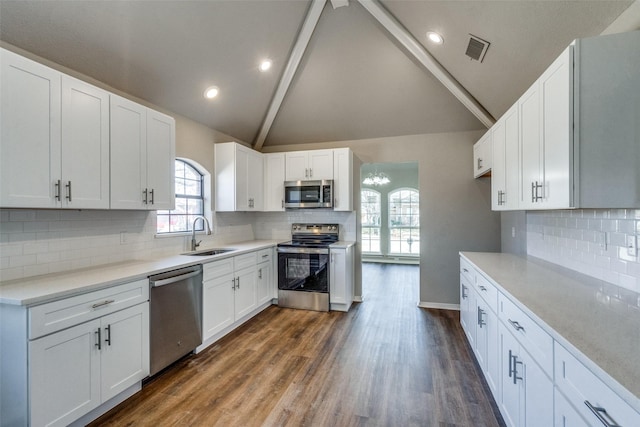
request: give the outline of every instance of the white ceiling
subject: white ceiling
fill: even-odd
[[[253,1],[18,1],[0,0],[0,39],[18,47],[92,77],[111,86],[247,142],[254,142],[311,2],[307,0]],[[349,6],[335,9],[327,2],[305,54],[265,142],[264,146],[481,129],[485,127],[440,83],[408,54],[356,0],[350,1]],[[382,1],[382,5],[497,119],[574,38],[598,35],[633,2],[629,1],[561,0],[466,1]],[[472,61],[464,55],[469,33],[492,42],[483,63]],[[437,30],[446,38],[443,46],[427,45],[424,35],[427,30]],[[221,95],[211,102],[202,98],[203,89],[214,84],[220,87]],[[258,73],[257,62],[266,56],[274,60],[274,66],[269,73]]]

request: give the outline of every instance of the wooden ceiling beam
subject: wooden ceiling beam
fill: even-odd
[[[448,71],[418,42],[396,18],[392,15],[376,0],[358,0],[361,5],[421,64],[431,73],[474,115],[488,128],[494,124],[495,120],[491,115]]]
[[[324,8],[327,0],[313,0],[305,19],[281,78],[270,104],[260,129],[253,145],[254,149],[260,151],[272,126],[275,119],[293,79]]]

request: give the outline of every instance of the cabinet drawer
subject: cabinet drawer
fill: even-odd
[[[490,309],[497,313],[498,301],[498,291],[496,287],[492,284],[481,274],[476,274],[476,279],[475,288],[478,294],[482,299],[486,302]]]
[[[256,266],[256,252],[252,252],[234,257],[234,266],[235,272],[245,268],[252,267]]]
[[[594,408],[601,408],[600,416],[604,417],[611,425],[628,426],[640,426],[640,415],[619,396],[561,345],[555,342],[555,375],[556,385],[579,414],[591,425],[602,425],[596,415],[585,403],[589,402]]]
[[[205,264],[204,263],[203,270],[203,281],[211,280],[212,279],[233,273],[234,269],[234,258],[228,258],[226,259],[220,260]]]
[[[476,272],[475,270],[467,260],[461,257],[460,260],[460,271],[461,275],[465,276],[470,284],[475,284],[476,279],[475,281]]]
[[[105,315],[149,300],[149,286],[148,279],[142,279],[137,281],[115,286],[100,290],[29,308],[29,339],[34,339]]]
[[[257,251],[257,263],[268,262],[272,261],[273,253],[273,249],[271,248],[266,248],[268,249],[263,249],[259,251]]]
[[[499,316],[502,321],[518,340],[523,347],[529,352],[547,374],[552,378],[553,374],[553,339],[538,325],[509,299],[499,292]]]

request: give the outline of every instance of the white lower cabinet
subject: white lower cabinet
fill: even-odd
[[[149,342],[148,303],[144,303],[29,342],[30,368],[31,412],[31,426],[65,426],[128,388],[148,375],[149,371]]]
[[[273,248],[268,248],[204,264],[203,269],[203,347],[208,346],[218,338],[220,334],[235,323],[243,321],[260,307],[269,302],[273,297]]]
[[[499,324],[501,372],[501,398],[498,403],[505,422],[509,426],[553,426],[553,382],[512,334],[503,323]]]
[[[331,310],[344,311],[348,311],[352,304],[354,297],[354,282],[353,253],[352,246],[345,248],[330,248],[330,261],[331,263],[329,272],[330,276],[329,286]]]
[[[461,325],[507,426],[561,427],[606,426],[640,426],[640,414],[590,369],[577,358],[578,351],[567,349],[554,338],[555,331],[546,330],[534,319],[534,315],[525,313],[522,304],[500,289],[495,281],[490,282],[485,274],[470,264],[466,258],[460,258],[460,317]]]

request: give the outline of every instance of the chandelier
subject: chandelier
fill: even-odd
[[[386,174],[376,171],[372,173],[369,173],[362,182],[364,185],[381,186],[390,183],[390,179]]]

